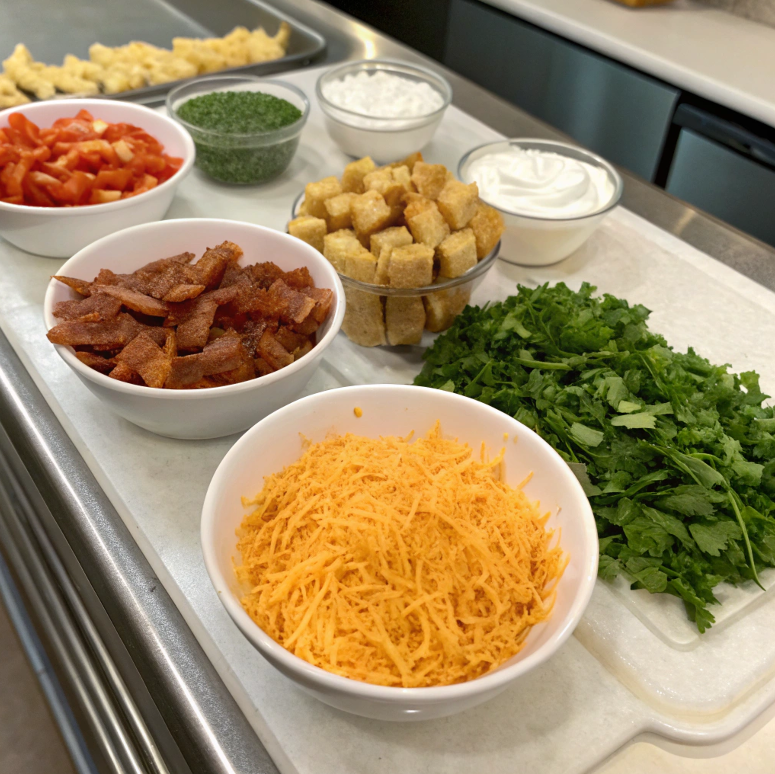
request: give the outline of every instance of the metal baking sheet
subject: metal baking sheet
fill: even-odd
[[[173,37],[221,37],[238,25],[253,29],[260,27],[273,36],[283,20],[291,26],[291,34],[286,56],[279,59],[221,71],[216,74],[241,73],[264,75],[300,67],[319,58],[326,49],[326,41],[320,34],[260,0],[108,0],[69,0],[53,3],[48,0],[27,0],[6,5],[0,27],[0,59],[6,59],[18,43],[24,43],[35,58],[48,64],[60,64],[67,53],[87,59],[89,46],[96,42],[111,46],[123,45],[133,40],[141,40],[160,47],[170,48]],[[177,81],[119,93],[109,97],[149,104],[162,101],[167,92],[183,81]]]

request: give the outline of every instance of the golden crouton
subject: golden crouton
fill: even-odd
[[[463,229],[475,214],[479,198],[478,186],[475,182],[467,185],[457,180],[453,179],[447,182],[438,197],[437,202],[439,209],[447,222],[453,230]]]
[[[442,242],[450,233],[450,228],[441,213],[435,202],[430,202],[430,204],[417,214],[406,214],[413,208],[414,203],[406,208],[405,213],[406,222],[415,241],[434,248]]]
[[[350,288],[345,287],[346,309],[342,325],[342,329],[351,341],[359,345],[369,347],[387,344],[383,308],[380,296]]]
[[[439,264],[440,275],[445,277],[452,278],[460,276],[477,264],[476,240],[472,228],[467,228],[450,234],[437,248],[437,253]]]
[[[325,206],[325,201],[342,193],[342,188],[337,178],[332,175],[319,181],[307,184],[305,190],[305,201],[308,214],[325,220],[327,213]]]
[[[374,281],[375,284],[385,285],[389,285],[389,271],[390,259],[395,245],[389,244],[384,244],[380,252],[377,261],[377,266]]]
[[[447,329],[470,301],[470,282],[464,285],[446,290],[442,290],[423,296],[426,315],[426,329],[432,332],[439,332]]]
[[[352,220],[350,208],[352,200],[357,194],[352,193],[343,193],[326,200],[324,203],[327,215],[326,219],[328,224],[328,230],[333,231],[344,229],[352,228]]]
[[[351,192],[359,194],[365,192],[363,181],[365,175],[375,170],[375,164],[370,157],[365,157],[349,163],[345,167],[342,177],[341,185],[344,192]]]
[[[396,297],[388,296],[386,300],[386,326],[388,343],[393,346],[419,344],[421,340],[426,320],[425,308],[421,297]]]
[[[405,194],[413,189],[409,172],[406,166],[394,168],[381,168],[373,171],[363,177],[364,190],[376,190],[381,194],[390,207],[394,207],[401,204]]]
[[[352,230],[346,229],[324,235],[323,241],[323,255],[334,267],[337,271],[342,274],[346,273],[346,264],[348,256],[354,252],[359,252],[362,246]]]
[[[389,226],[394,216],[393,212],[382,196],[376,190],[371,190],[352,198],[351,205],[352,222],[357,236],[368,244],[368,238],[373,234]]]
[[[288,233],[292,236],[296,237],[309,244],[321,252],[323,252],[324,243],[323,241],[327,231],[326,220],[309,216],[300,216],[291,221],[288,225]]]
[[[420,194],[428,198],[435,200],[439,195],[447,182],[452,176],[445,166],[440,164],[428,164],[419,160],[414,166],[411,177],[412,181]]]
[[[397,246],[404,246],[412,243],[413,239],[407,228],[403,227],[393,227],[372,235],[370,239],[370,248],[372,253],[379,259],[382,250],[386,245]]]
[[[480,261],[493,250],[500,238],[505,228],[502,217],[499,212],[488,205],[480,202],[477,206],[476,211],[468,225],[473,230],[476,242],[477,257]]]
[[[389,284],[394,287],[410,288],[423,286],[431,284],[433,276],[433,265],[434,251],[431,247],[421,244],[412,244],[393,248],[390,258],[389,269]]]
[[[361,282],[374,283],[377,266],[377,260],[375,256],[358,243],[358,249],[352,249],[346,256],[345,271],[345,275]]]
[[[408,219],[425,210],[436,206],[434,201],[417,193],[409,192],[404,197],[405,206],[404,217]]]
[[[413,171],[415,164],[423,161],[423,155],[419,152],[414,152],[401,161],[394,162],[389,166],[394,167],[406,166],[411,174]]]

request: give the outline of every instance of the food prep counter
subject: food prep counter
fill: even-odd
[[[467,770],[483,770],[485,757],[468,757],[465,738],[454,751],[424,745],[422,726],[403,738],[388,726],[382,740],[378,724],[349,718],[352,738],[342,731],[348,724],[314,724],[308,705],[294,707],[300,695],[276,675],[251,677],[232,660],[252,651],[221,611],[233,649],[201,628],[202,606],[212,605],[213,589],[185,585],[196,573],[171,576],[170,566],[200,565],[198,539],[201,494],[181,489],[181,479],[190,465],[212,470],[234,440],[176,443],[134,429],[127,437],[107,421],[101,437],[101,416],[67,390],[73,376],[59,381],[53,352],[48,373],[43,362],[33,363],[31,339],[40,336],[41,320],[24,341],[20,325],[39,301],[55,261],[32,257],[27,265],[17,257],[6,273],[0,315],[0,537],[19,586],[77,710],[90,747],[99,751],[108,772],[236,772],[389,771],[416,759],[423,770]],[[611,272],[610,251],[644,248],[620,271],[637,273],[640,259],[659,267],[673,253],[689,268],[703,256],[702,271],[686,270],[674,279],[678,296],[698,282],[711,282],[747,299],[741,325],[772,301],[767,289],[775,290],[775,252],[624,172],[624,210],[612,230],[606,259],[588,264],[592,281]],[[498,135],[561,138],[554,130],[438,65],[430,64],[450,79],[457,108],[447,135],[467,144],[463,149],[441,137],[436,150],[451,167],[467,146]],[[349,59],[387,57],[427,63],[423,57],[320,3],[309,0],[279,0],[273,5],[322,35],[328,46],[321,64]],[[560,654],[578,672],[579,684],[605,719],[606,689],[614,692],[622,703],[610,705],[620,721],[612,738],[574,739],[605,757],[632,737],[626,726],[641,727],[625,688],[582,647],[583,635],[574,642],[574,658]],[[252,208],[263,208],[260,220],[280,228],[301,183],[292,179],[276,183],[277,203],[256,196],[239,202],[240,191],[220,188],[223,199],[207,215],[248,218]],[[334,354],[331,367],[323,370],[311,386],[312,391],[367,380],[369,365]],[[123,470],[107,470],[96,451],[129,439],[138,445]],[[325,145],[302,156],[300,179],[315,179],[341,162],[327,163]],[[387,354],[376,357],[392,381],[407,382],[418,366]],[[194,198],[202,186],[194,180],[170,214],[174,217],[204,215]],[[690,724],[662,725],[671,737],[699,744],[713,728],[691,730]],[[515,771],[511,751],[495,750],[491,771]],[[540,717],[540,736],[570,722],[561,714]],[[740,724],[764,710],[765,703],[740,710]],[[512,284],[497,291],[505,295],[522,276],[505,271],[499,278]],[[562,770],[568,751],[562,751],[547,770]],[[141,503],[145,520],[157,511],[151,546],[149,523],[139,519]],[[561,274],[534,272],[535,281],[562,278]],[[593,626],[586,630],[586,645],[596,640]],[[262,708],[276,711],[269,721]],[[721,346],[718,357],[731,357]],[[751,366],[761,368],[757,354]],[[173,527],[185,522],[185,533]],[[83,750],[83,739],[71,743]]]

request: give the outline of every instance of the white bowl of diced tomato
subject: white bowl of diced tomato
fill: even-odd
[[[32,103],[0,112],[0,235],[15,246],[38,255],[65,259],[99,238],[128,227],[162,219],[169,208],[177,188],[194,164],[195,147],[188,133],[167,116],[138,104],[100,99],[74,99]]]

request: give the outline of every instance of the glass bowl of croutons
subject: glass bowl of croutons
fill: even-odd
[[[295,203],[287,232],[318,249],[336,269],[344,286],[347,304],[342,329],[353,342],[363,346],[420,344],[424,331],[439,332],[448,328],[469,302],[472,290],[497,260],[504,224],[499,212],[479,200],[477,186],[460,183],[443,165],[426,163],[418,152],[398,162],[378,168],[369,156],[347,164],[340,178],[332,176],[308,184]]]

